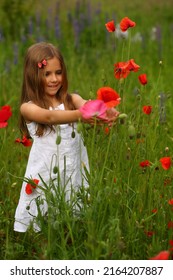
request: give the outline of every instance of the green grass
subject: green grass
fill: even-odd
[[[96,16],[95,11],[98,1],[92,6],[91,23],[87,25],[87,1],[81,7],[79,12],[75,14],[75,1],[63,1],[60,5],[59,15],[61,30],[60,38],[55,37],[55,33],[53,21],[54,14],[51,19],[51,27],[48,31],[45,24],[47,8],[43,10],[39,0],[35,5],[35,10],[41,12],[40,35],[46,40],[59,45],[66,61],[69,78],[69,92],[77,91],[85,98],[95,98],[97,89],[105,85],[112,87],[121,95],[122,101],[118,108],[120,112],[128,114],[125,120],[118,120],[117,125],[110,129],[109,133],[105,135],[105,127],[97,127],[91,130],[84,124],[83,129],[84,137],[88,150],[91,171],[88,175],[90,195],[88,199],[83,193],[79,194],[83,201],[83,207],[78,215],[74,215],[72,205],[67,205],[63,199],[54,199],[49,191],[45,194],[49,197],[50,205],[48,219],[39,216],[42,229],[41,233],[34,233],[31,228],[26,234],[20,234],[13,232],[14,214],[19,196],[22,181],[30,149],[14,142],[20,135],[17,125],[18,121],[18,107],[22,77],[22,66],[24,52],[29,45],[38,40],[38,30],[35,20],[33,33],[29,35],[24,31],[28,23],[29,13],[16,34],[15,41],[10,31],[10,27],[4,23],[8,36],[0,41],[0,51],[2,55],[2,62],[0,66],[0,107],[7,104],[12,107],[13,114],[8,123],[8,127],[0,130],[0,227],[0,259],[7,259],[120,259],[148,259],[159,252],[170,248],[169,242],[172,238],[172,229],[168,227],[168,223],[173,220],[172,206],[167,203],[172,197],[173,186],[172,167],[168,170],[164,170],[160,164],[159,159],[166,156],[172,157],[172,125],[173,121],[172,96],[173,80],[171,76],[172,71],[173,39],[171,8],[171,1],[162,2],[146,1],[142,4],[137,1],[115,4],[110,1],[99,1],[102,5],[100,14]],[[118,23],[122,17],[127,16],[136,22],[136,27],[130,30],[130,39],[126,41],[115,38],[114,34],[105,31],[105,22],[111,20],[114,15]],[[132,73],[121,83],[113,77],[114,63],[123,60],[125,61],[133,57],[140,66],[140,72]],[[67,20],[67,11],[79,21],[82,11],[86,18],[79,39],[80,44],[76,46],[72,25]],[[153,25],[161,28],[161,39],[151,41],[150,34]],[[144,87],[139,84],[138,77],[139,73],[146,73],[148,78],[148,84]],[[153,105],[153,110],[151,115],[142,114],[142,105]],[[133,38],[138,31],[143,35],[143,42],[134,42]],[[152,163],[150,167],[142,168],[138,164],[147,159]],[[18,53],[16,65],[13,62],[15,57],[13,49],[14,41],[17,45]],[[26,36],[25,41],[21,42],[20,36],[22,33]],[[162,112],[166,113],[166,119],[160,120]],[[31,10],[31,16],[35,17],[34,6]],[[164,94],[165,102],[158,96]],[[133,126],[133,136],[129,127]],[[152,209],[158,209],[155,214]],[[53,6],[57,1],[52,1]]]

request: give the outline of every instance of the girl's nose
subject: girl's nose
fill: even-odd
[[[51,80],[53,81],[57,81],[57,75],[56,74],[52,74]]]

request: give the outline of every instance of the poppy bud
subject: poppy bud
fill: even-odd
[[[57,174],[58,172],[58,167],[56,166],[54,166],[53,171],[54,174]]]
[[[81,122],[78,122],[77,127],[77,132],[80,133],[81,132],[83,127]]]
[[[136,134],[135,127],[131,124],[130,124],[128,128],[128,134],[131,140]]]
[[[147,80],[147,75],[146,74],[142,74],[138,76],[138,78],[140,82],[142,85],[146,85],[148,81]]]
[[[56,230],[58,230],[60,225],[59,221],[56,220],[53,224],[53,228]]]
[[[61,137],[62,136],[58,135],[56,140],[56,144],[59,145],[61,142]]]
[[[71,134],[71,137],[74,138],[75,138],[75,131],[73,130]]]
[[[119,114],[118,118],[121,119],[127,118],[127,114],[123,113],[121,114]]]

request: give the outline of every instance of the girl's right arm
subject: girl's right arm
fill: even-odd
[[[52,124],[50,125],[57,124],[64,124],[78,121],[83,118],[79,110],[50,110],[42,108],[32,103],[23,103],[20,108],[20,111],[26,122],[34,122],[42,124]]]

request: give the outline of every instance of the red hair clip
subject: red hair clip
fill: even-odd
[[[41,62],[38,62],[38,66],[40,69],[47,65],[47,61],[45,59]]]

